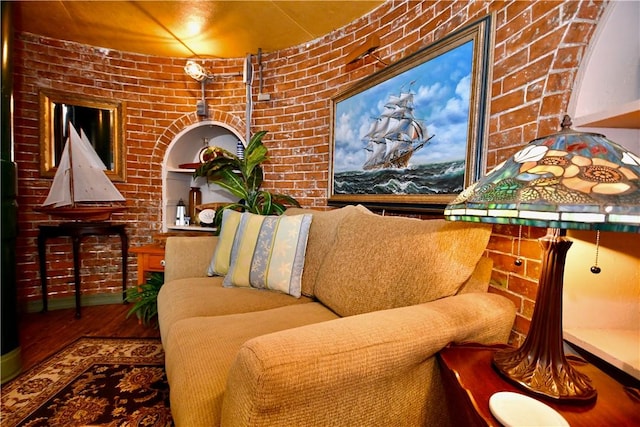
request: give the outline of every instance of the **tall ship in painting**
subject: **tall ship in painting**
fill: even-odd
[[[388,168],[402,169],[406,168],[413,154],[428,144],[428,142],[433,136],[427,138],[427,130],[425,125],[419,120],[414,117],[413,94],[409,92],[401,92],[399,96],[391,95],[384,107],[382,114],[373,121],[369,130],[362,140],[366,143],[367,158],[363,166],[363,170],[372,170]]]

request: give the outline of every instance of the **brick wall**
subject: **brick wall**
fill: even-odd
[[[560,116],[566,111],[577,69],[606,2],[576,1],[413,1],[387,3],[353,23],[308,44],[272,53],[263,53],[263,92],[271,95],[271,101],[255,102],[252,129],[270,131],[265,139],[272,160],[266,168],[266,187],[295,196],[306,207],[326,207],[329,161],[330,99],[362,78],[382,69],[380,64],[370,56],[348,67],[343,58],[368,34],[375,31],[382,43],[377,53],[385,63],[395,62],[488,13],[495,13],[495,39],[487,157],[487,168],[495,166],[532,138],[557,131]],[[129,209],[113,219],[128,223],[131,246],[150,243],[161,228],[161,165],[167,145],[182,128],[198,120],[194,112],[201,87],[183,73],[184,59],[161,58],[96,48],[25,34],[17,34],[15,53],[15,154],[19,169],[20,234],[18,250],[20,302],[40,299],[36,238],[38,224],[47,223],[50,218],[33,210],[45,197],[51,181],[39,177],[38,89],[46,88],[121,100],[126,103],[125,138],[127,157],[127,182],[116,184],[129,202]],[[518,228],[496,226],[487,252],[495,261],[492,290],[513,299],[519,310],[513,338],[518,342],[527,331],[535,298],[541,251],[535,241],[545,230],[523,227],[520,249],[525,264],[515,267]],[[98,237],[83,242],[83,293],[116,293],[120,291],[120,269],[117,260],[120,245],[117,237]],[[244,134],[244,86],[239,79],[219,77],[205,89],[211,115]],[[53,297],[73,295],[70,244],[62,239],[53,242],[50,286]],[[241,71],[242,59],[217,59],[206,64],[215,74]],[[135,283],[134,273],[129,274],[129,283]]]

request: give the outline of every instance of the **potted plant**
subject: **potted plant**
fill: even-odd
[[[164,275],[161,273],[151,273],[145,284],[134,287],[128,288],[127,291],[126,301],[134,304],[127,314],[126,319],[135,313],[139,320],[145,325],[149,325],[153,318],[157,316],[157,296],[160,289],[164,283]]]
[[[203,155],[204,163],[195,170],[194,177],[205,177],[209,183],[214,183],[225,189],[241,200],[232,203],[217,211],[213,224],[218,227],[222,219],[222,213],[224,209],[233,209],[263,215],[282,214],[288,206],[300,207],[299,203],[291,196],[260,190],[263,180],[263,172],[262,163],[268,160],[267,149],[261,141],[267,131],[259,131],[252,136],[244,152],[244,157],[240,158],[236,155],[219,147],[210,147]]]

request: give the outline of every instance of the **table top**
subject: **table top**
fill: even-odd
[[[493,354],[500,346],[467,345],[447,347],[440,352],[440,357],[446,368],[454,372],[459,383],[473,403],[478,414],[490,425],[500,425],[490,412],[489,399],[495,392],[508,391],[528,395],[541,401],[558,411],[573,426],[602,426],[606,425],[627,426],[640,426],[640,398],[634,396],[622,385],[591,364],[574,363],[574,367],[589,377],[598,393],[596,401],[588,404],[562,403],[542,399],[531,395],[503,379],[492,366]]]
[[[39,225],[39,229],[42,231],[55,230],[66,230],[70,231],[83,230],[120,230],[125,228],[126,224],[121,223],[101,222],[62,222],[64,223]]]
[[[130,252],[135,253],[154,254],[160,255],[165,253],[165,247],[159,244],[148,244],[150,245],[138,246],[137,246],[130,248]]]

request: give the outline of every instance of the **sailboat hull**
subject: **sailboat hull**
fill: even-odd
[[[126,206],[79,206],[54,207],[42,207],[35,209],[38,211],[69,220],[78,221],[108,221],[111,217],[112,213],[119,212],[126,210]]]

